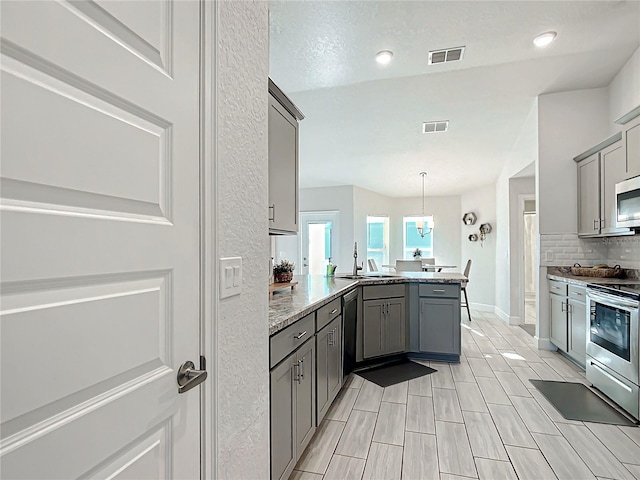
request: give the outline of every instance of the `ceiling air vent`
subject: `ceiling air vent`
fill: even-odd
[[[462,47],[457,47],[449,49],[442,50],[430,51],[429,54],[428,65],[446,63],[460,60],[463,56],[465,48],[464,46]]]
[[[449,120],[445,121],[441,121],[425,122],[423,124],[423,133],[442,133],[448,131]]]

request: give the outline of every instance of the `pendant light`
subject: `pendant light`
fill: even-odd
[[[425,178],[428,172],[420,172],[422,179],[422,218],[416,222],[418,232],[423,239],[425,235],[431,234],[433,228],[428,226],[428,222],[425,216]]]

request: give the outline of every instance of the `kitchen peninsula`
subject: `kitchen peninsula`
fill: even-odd
[[[293,277],[298,284],[296,289],[274,294],[269,302],[271,435],[271,479],[287,479],[343,384],[344,377],[355,367],[382,362],[404,356],[458,362],[460,355],[460,291],[468,278],[458,273],[403,272],[395,275],[364,275],[353,278],[328,277],[311,275]]]

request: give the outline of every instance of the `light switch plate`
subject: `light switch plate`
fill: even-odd
[[[241,294],[242,288],[242,257],[228,257],[226,258],[220,258],[219,264],[220,276],[220,297],[221,299]]]

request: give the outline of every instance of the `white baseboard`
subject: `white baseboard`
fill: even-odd
[[[495,313],[501,320],[509,325],[517,326],[522,324],[525,322],[518,316],[510,316],[505,312],[501,309],[495,305]]]
[[[551,342],[549,338],[544,338],[534,337],[534,341],[536,342],[536,345],[539,350],[548,350],[553,351],[557,350],[557,347]]]
[[[470,302],[470,308],[476,310],[486,312],[494,313],[495,311],[495,306],[493,305],[484,304],[472,302]]]

